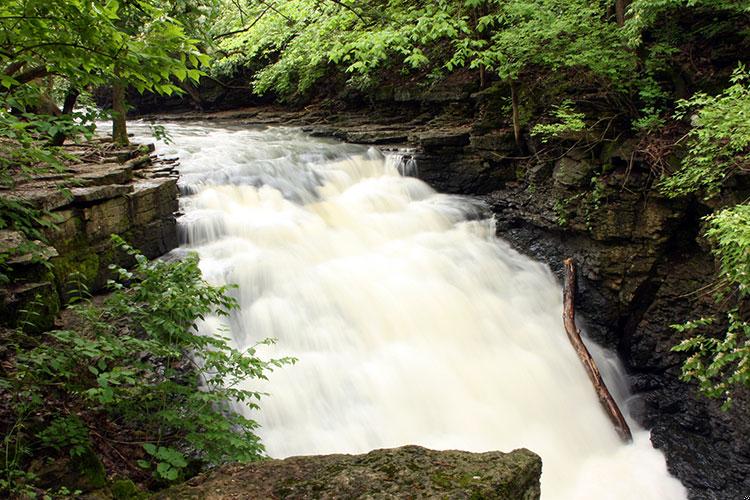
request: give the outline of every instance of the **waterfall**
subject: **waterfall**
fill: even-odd
[[[562,328],[562,290],[547,267],[517,253],[495,235],[495,227],[486,209],[473,198],[441,195],[413,176],[413,157],[407,151],[385,157],[377,149],[309,137],[291,128],[253,128],[184,123],[165,125],[174,144],[158,144],[158,152],[180,156],[183,218],[179,221],[184,248],[199,252],[205,278],[216,284],[233,283],[241,308],[227,320],[209,318],[201,327],[207,335],[227,326],[237,347],[247,347],[268,336],[278,339],[278,344],[263,351],[264,357],[295,356],[300,362],[274,371],[267,382],[248,381],[253,389],[269,392],[258,413],[242,410],[261,424],[259,432],[270,456],[365,452],[377,448],[416,444],[432,448],[477,451],[529,448],[543,457],[542,496],[546,499],[685,499],[685,488],[668,473],[663,455],[651,446],[648,432],[633,423],[634,443],[622,445],[605,414]],[[622,401],[629,396],[617,358],[590,344],[615,397]],[[143,137],[148,129],[134,125],[132,129]]]
[[[418,177],[418,171],[417,162],[414,156],[415,150],[411,149],[397,149],[390,151],[385,151],[385,158],[386,168],[390,171],[394,170],[403,176],[409,176]]]

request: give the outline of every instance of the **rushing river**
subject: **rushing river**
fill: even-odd
[[[684,487],[668,473],[663,455],[651,447],[648,432],[633,425],[635,443],[623,446],[600,406],[590,383],[563,330],[561,288],[546,266],[520,255],[495,236],[494,224],[481,204],[469,198],[438,194],[419,179],[399,175],[404,166],[398,156],[385,157],[376,149],[313,138],[290,128],[254,128],[187,123],[165,125],[174,144],[158,143],[158,153],[179,156],[183,215],[179,222],[183,247],[199,252],[205,278],[216,284],[234,283],[241,308],[227,324],[238,348],[271,336],[279,340],[276,346],[262,350],[263,357],[295,356],[299,363],[276,370],[263,385],[253,381],[249,387],[269,392],[258,413],[248,413],[262,425],[259,432],[271,457],[342,452],[357,453],[414,443],[436,449],[503,450],[527,447],[543,458],[542,496],[546,499],[685,499]],[[617,361],[593,344],[593,351],[616,398],[624,405],[628,393]],[[149,128],[133,123],[138,140],[147,140]],[[221,326],[215,318],[202,325],[206,334]]]

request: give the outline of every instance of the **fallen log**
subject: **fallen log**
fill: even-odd
[[[564,309],[563,316],[566,333],[575,351],[582,363],[592,384],[601,404],[622,440],[626,442],[632,442],[632,433],[624,417],[602,378],[599,370],[581,338],[580,333],[575,323],[575,304],[576,282],[575,261],[569,258],[564,261],[566,273],[564,287]]]

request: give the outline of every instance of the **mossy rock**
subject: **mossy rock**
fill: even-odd
[[[12,327],[21,327],[28,333],[45,331],[53,326],[55,317],[60,309],[60,303],[58,293],[51,279],[46,281],[16,284],[10,289],[0,289],[0,315],[3,324]]]
[[[109,489],[112,496],[113,500],[144,500],[150,496],[138,487],[132,480],[126,479],[120,479],[112,482]]]
[[[74,457],[62,457],[54,459],[39,460],[33,463],[29,471],[36,474],[38,486],[48,489],[57,489],[64,486],[72,491],[90,492],[104,488],[107,484],[106,472],[100,460],[92,450],[88,450],[80,456]]]
[[[435,451],[416,446],[406,446],[401,448],[376,450],[364,455],[335,455],[294,457],[283,460],[270,460],[249,464],[228,465],[157,494],[154,498],[167,499],[285,498],[460,498],[510,500],[530,500],[540,498],[541,459],[530,451],[523,449],[507,453],[496,452],[474,453],[459,451]]]
[[[60,295],[65,300],[79,291],[90,291],[94,289],[99,277],[100,271],[100,255],[91,249],[86,248],[57,257],[52,259],[53,271]]]

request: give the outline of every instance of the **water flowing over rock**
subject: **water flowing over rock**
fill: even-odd
[[[623,445],[602,410],[563,329],[561,288],[547,267],[520,255],[495,236],[496,229],[487,206],[475,199],[437,193],[421,180],[400,175],[397,167],[402,161],[386,160],[378,149],[312,138],[295,129],[186,124],[166,124],[176,144],[159,146],[159,151],[180,156],[183,218],[179,222],[184,250],[197,250],[205,277],[213,283],[235,283],[241,310],[227,320],[208,318],[200,327],[205,334],[230,334],[238,348],[249,348],[268,336],[279,340],[267,354],[297,356],[299,364],[273,373],[269,381],[252,389],[270,392],[261,412],[242,409],[261,424],[260,434],[271,457],[332,453],[361,453],[376,448],[415,444],[437,449],[463,449],[477,452],[530,448],[543,459],[542,493],[546,499],[684,499],[685,488],[667,472],[664,456],[651,446],[648,432],[633,422],[634,443]],[[588,345],[621,406],[630,397],[618,359],[593,343]],[[466,130],[453,130],[450,148],[465,148],[468,138]]]
[[[532,500],[540,498],[539,479],[542,467],[541,459],[532,452],[522,449],[507,454],[498,452],[472,453],[457,451],[435,451],[415,446],[406,446],[401,448],[377,450],[363,455],[334,455],[299,457],[226,466],[157,495],[157,499],[201,499],[222,500],[255,498],[260,499],[333,499],[337,498],[358,499],[429,498],[517,500]]]

